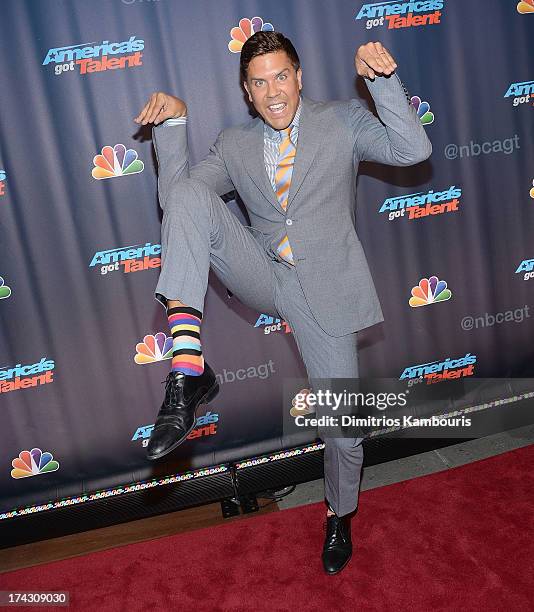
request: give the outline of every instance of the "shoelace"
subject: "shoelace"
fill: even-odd
[[[338,519],[338,521],[336,521],[335,528],[330,535],[327,545],[330,546],[336,538],[337,535],[343,542],[343,543],[347,543],[347,540],[343,532],[341,525],[341,520]],[[323,531],[326,531],[328,526],[328,521],[323,522]]]
[[[177,380],[173,372],[170,372],[167,377],[165,381],[161,382],[165,384],[165,404],[175,404],[177,401],[177,393],[180,386],[178,382],[182,380],[182,376]]]

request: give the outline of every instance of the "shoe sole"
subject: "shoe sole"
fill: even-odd
[[[350,555],[345,562],[340,568],[335,571],[329,571],[325,570],[325,573],[328,575],[335,575],[339,573],[344,569],[351,559],[352,557],[352,551]]]
[[[194,419],[192,424],[188,431],[180,438],[170,447],[164,451],[155,455],[146,455],[147,459],[153,461],[165,456],[175,450],[179,445],[183,443],[194,428],[196,423],[196,411],[201,404],[206,404],[212,400],[218,394],[219,390],[219,384],[216,382],[201,399],[197,404],[194,411]]]

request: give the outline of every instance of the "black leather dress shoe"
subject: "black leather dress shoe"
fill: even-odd
[[[195,411],[200,404],[209,402],[217,395],[219,388],[214,372],[205,361],[203,374],[199,376],[191,376],[178,372],[170,372],[166,380],[165,398],[159,412],[147,446],[147,459],[156,460],[168,454],[182,443],[193,429],[195,424]]]
[[[342,570],[350,560],[352,553],[352,548],[350,524],[350,517],[347,515],[339,517],[335,514],[331,516],[327,516],[326,529],[326,535],[323,548],[322,559],[324,570],[331,575],[336,574]]]

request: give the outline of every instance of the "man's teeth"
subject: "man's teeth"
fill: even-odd
[[[285,103],[281,103],[279,104],[269,106],[269,109],[272,111],[279,111],[286,107]]]

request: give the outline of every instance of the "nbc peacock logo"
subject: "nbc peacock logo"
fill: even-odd
[[[138,155],[136,151],[132,149],[128,149],[122,144],[117,144],[114,146],[104,146],[101,151],[101,154],[97,154],[93,159],[94,167],[92,171],[93,179],[100,180],[141,173],[144,169],[144,163],[138,159]]]
[[[240,53],[245,42],[255,33],[261,31],[274,31],[274,28],[272,24],[268,22],[264,22],[261,17],[253,17],[252,19],[244,18],[241,19],[238,26],[234,27],[230,30],[231,38],[232,39],[228,44],[229,50],[233,53]]]
[[[49,452],[43,452],[38,448],[34,448],[30,451],[26,450],[20,452],[18,457],[12,460],[12,464],[13,468],[11,472],[11,477],[15,479],[19,479],[57,471],[59,468],[59,462],[53,459],[53,455]]]
[[[437,276],[432,276],[429,278],[422,278],[417,286],[413,287],[411,291],[412,296],[409,301],[409,305],[413,308],[432,304],[449,300],[452,296],[451,290],[447,288],[447,283],[443,280],[439,280]]]
[[[534,13],[534,0],[521,0],[517,5],[517,11],[521,14],[523,14]]]
[[[12,292],[10,287],[4,284],[4,279],[0,275],[0,300],[5,299],[10,297]]]
[[[419,96],[411,96],[411,103],[414,107],[420,120],[423,125],[428,125],[434,122],[434,114],[430,110],[430,104],[426,101],[422,101]]]
[[[136,354],[134,358],[135,363],[139,365],[171,359],[173,351],[173,339],[162,332],[159,332],[154,335],[146,335],[141,342],[136,345]]]

